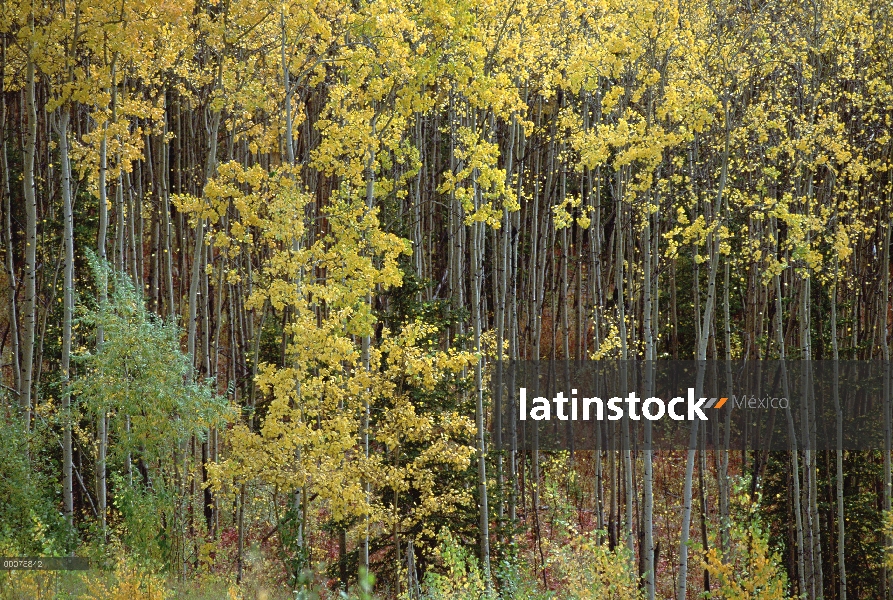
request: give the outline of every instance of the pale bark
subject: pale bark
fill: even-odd
[[[837,326],[837,300],[839,280],[839,261],[836,255],[834,261],[834,285],[831,295],[831,334],[833,365],[833,396],[836,419],[836,446],[835,455],[836,471],[835,475],[836,485],[837,550],[839,585],[839,600],[847,600],[847,588],[845,552],[844,488],[843,483],[843,416],[839,396],[839,348]],[[889,232],[886,238],[889,244]]]
[[[19,395],[20,406],[23,412],[26,429],[30,429],[32,402],[32,382],[34,367],[35,334],[37,325],[36,271],[37,221],[37,206],[35,184],[35,159],[37,151],[37,124],[35,66],[33,59],[29,56],[26,68],[25,96],[26,102],[27,128],[24,142],[23,187],[26,220],[25,229],[25,252],[23,319],[23,333],[21,343],[21,371]]]
[[[64,255],[63,312],[61,362],[63,393],[62,399],[63,425],[63,512],[71,525],[73,518],[72,429],[70,409],[71,396],[68,387],[70,380],[70,364],[72,341],[72,320],[74,305],[74,248],[72,188],[71,167],[69,157],[68,134],[70,118],[69,109],[65,107],[59,111],[58,128],[62,182],[64,245]]]
[[[4,216],[3,233],[6,274],[8,286],[8,300],[11,347],[11,355],[13,375],[13,390],[19,397],[21,393],[21,375],[18,310],[17,303],[17,290],[12,229],[12,213],[10,175],[7,154],[6,126],[7,116],[6,94],[0,94],[0,170],[2,170],[2,179],[0,191],[3,195],[4,203]],[[4,89],[6,58],[6,36],[2,35],[0,39],[0,89]]]
[[[472,315],[475,350],[479,355],[475,364],[476,410],[478,491],[480,539],[480,555],[486,583],[489,590],[491,584],[488,491],[486,469],[485,420],[483,398],[483,355],[481,347],[481,338],[483,322],[481,307],[481,294],[483,285],[484,223],[476,222],[471,225],[471,273]],[[474,174],[474,198],[476,211],[481,205],[480,188]]]
[[[653,528],[653,467],[652,424],[649,419],[644,419],[644,480],[643,484],[644,506],[643,524],[644,528],[644,547],[640,548],[640,553],[644,555],[645,585],[648,600],[655,600],[655,574]],[[643,244],[644,254],[644,300],[643,315],[645,319],[645,344],[646,398],[654,395],[654,374],[655,346],[652,328],[652,267],[650,214],[646,214],[644,220]]]
[[[792,468],[791,478],[793,483],[793,508],[795,516],[798,584],[802,595],[805,582],[805,568],[802,515],[800,502],[799,455],[796,433],[790,411],[785,411],[791,446]],[[783,390],[786,397],[790,397],[785,362],[785,344],[783,326],[782,293],[781,278],[777,273],[774,278],[775,292],[775,327],[779,357],[781,362]],[[776,255],[778,251],[778,228],[773,218],[773,230]]]
[[[716,227],[708,238],[710,266],[707,295],[703,315],[696,315],[700,321],[697,350],[698,372],[695,390],[695,398],[700,397],[703,391],[704,368],[707,355],[707,349],[714,313],[716,278],[718,267],[720,243],[720,228]],[[679,567],[677,585],[677,600],[685,600],[687,588],[688,554],[688,544],[692,502],[692,479],[696,452],[699,422],[695,419],[691,425],[690,436],[683,495],[683,515],[679,554]],[[714,206],[713,215],[714,223],[718,223],[727,178],[730,146],[730,131],[728,101],[724,98],[725,126],[725,139],[719,185]]]
[[[885,229],[885,241],[883,269],[883,302],[882,317],[884,322],[882,345],[884,364],[884,421],[885,427],[883,463],[884,477],[884,490],[883,497],[884,509],[888,514],[893,506],[893,467],[891,467],[891,452],[893,452],[893,439],[891,439],[893,424],[893,417],[891,403],[891,367],[888,328],[888,314],[890,303],[890,267],[891,223],[887,221]],[[884,537],[886,551],[883,569],[883,598],[889,598],[891,594],[889,582],[890,575],[887,564],[890,554],[890,549],[893,545],[893,537],[887,532]],[[892,193],[887,191],[888,205]],[[854,330],[858,329],[857,325]]]
[[[205,219],[199,216],[196,224],[192,266],[188,300],[189,312],[187,327],[187,351],[194,365],[196,360],[196,342],[198,319],[198,301],[200,282],[204,269]],[[205,169],[205,182],[209,181],[216,169],[216,156],[218,141],[218,132],[221,115],[219,111],[215,111],[211,116],[211,121],[209,125],[209,146]]]
[[[163,249],[164,280],[166,291],[167,314],[170,319],[174,319],[177,313],[177,307],[173,279],[173,248],[171,242],[173,235],[173,229],[170,214],[170,198],[169,185],[170,163],[170,143],[167,139],[167,106],[165,109],[163,133],[164,137],[161,146],[162,159],[159,178],[161,183],[160,195],[162,219],[161,227],[162,231]]]
[[[108,154],[108,138],[107,131],[109,122],[107,118],[102,124],[102,135],[100,143],[99,168],[99,218],[97,250],[101,271],[99,277],[99,295],[100,303],[106,303],[108,295],[107,235],[109,222],[107,188]],[[96,432],[97,448],[95,485],[96,483],[97,509],[100,515],[101,528],[106,537],[107,503],[106,466],[108,418],[105,408],[100,407],[96,419]],[[112,99],[111,104],[111,120],[114,121],[116,116],[116,101],[117,97],[116,74],[117,55],[111,61],[110,95]],[[104,332],[101,324],[97,329],[97,350],[100,350],[104,342]]]

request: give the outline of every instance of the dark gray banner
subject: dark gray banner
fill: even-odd
[[[81,570],[88,570],[92,567],[89,559],[80,557],[0,557],[0,570],[64,570],[68,571]]]
[[[491,443],[500,449],[582,450],[605,449],[757,449],[765,451],[812,450],[883,450],[891,431],[891,362],[875,361],[670,361],[511,361],[492,364],[491,383],[493,413]]]

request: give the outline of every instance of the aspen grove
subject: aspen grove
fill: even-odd
[[[495,440],[490,388],[499,360],[890,360],[893,199],[893,4],[879,0],[35,0],[0,1],[0,556],[88,556],[91,571],[0,571],[0,598],[617,598],[851,598],[892,597],[891,436],[876,450],[762,452],[707,449],[502,450]]]

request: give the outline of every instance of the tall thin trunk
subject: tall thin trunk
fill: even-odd
[[[167,96],[165,93],[164,120],[161,148],[162,157],[159,171],[161,210],[162,214],[163,244],[165,284],[167,295],[167,314],[172,320],[175,316],[177,311],[173,278],[173,248],[171,243],[173,232],[170,214],[170,188],[169,184],[170,174],[170,141],[167,136],[168,128],[168,117]]]
[[[281,38],[280,42],[281,65],[283,77],[283,85],[285,93],[283,111],[284,115],[285,127],[284,143],[286,151],[286,156],[289,166],[293,167],[295,163],[294,140],[294,133],[292,113],[292,105],[293,89],[290,79],[290,71],[287,56],[287,32],[285,20],[285,10],[280,11],[280,22]]]
[[[652,425],[651,420],[645,418],[644,427],[644,511],[644,547],[639,550],[644,556],[646,594],[649,600],[655,600],[655,576],[653,526],[653,468]],[[654,339],[652,328],[652,271],[650,211],[644,217],[643,247],[644,253],[644,304],[643,313],[645,320],[645,340],[646,398],[654,395],[654,367],[653,362],[655,358]]]
[[[623,213],[622,190],[622,171],[618,170],[616,178],[615,221],[616,262],[615,277],[618,318],[620,333],[620,345],[622,365],[621,372],[621,385],[625,387],[628,383],[628,374],[626,370],[626,362],[629,357],[625,307],[624,284],[624,258],[623,229],[621,225]],[[621,423],[621,439],[623,463],[625,502],[624,537],[631,557],[635,555],[633,528],[633,466],[629,418],[624,418]]]
[[[22,359],[19,398],[24,415],[26,429],[30,429],[32,402],[32,383],[34,364],[35,335],[37,324],[36,271],[37,221],[37,207],[35,183],[35,160],[37,149],[37,126],[35,66],[33,58],[29,56],[27,61],[25,90],[27,121],[27,131],[24,143],[24,155],[23,168],[24,172],[23,187],[26,220],[25,233],[25,257],[23,317],[23,334],[21,342]]]
[[[124,184],[121,170],[119,167],[115,190],[115,224],[113,250],[114,265],[115,269],[118,273],[126,273],[125,257],[126,253],[125,232],[125,214],[123,194]],[[117,156],[117,162],[120,167],[122,161],[122,157],[119,153]]]
[[[11,346],[11,356],[13,372],[13,384],[15,392],[20,397],[22,391],[21,382],[20,344],[19,339],[20,334],[17,303],[17,290],[12,229],[12,213],[10,175],[7,154],[7,140],[6,129],[7,115],[6,94],[0,93],[0,170],[2,170],[2,179],[0,191],[3,195],[4,203],[4,227],[5,264],[8,283],[8,299]],[[6,47],[6,35],[0,35],[0,90],[5,89]]]
[[[102,135],[100,143],[99,170],[99,216],[97,252],[101,267],[99,291],[100,303],[106,303],[108,293],[107,250],[107,236],[109,223],[107,189],[108,155],[108,132],[109,118],[102,123]],[[96,417],[97,421],[96,435],[97,441],[96,472],[95,481],[96,485],[97,505],[103,537],[107,535],[107,494],[106,475],[107,429],[108,422],[106,410],[101,407]],[[117,54],[112,58],[110,68],[111,74],[109,88],[111,99],[111,121],[115,121],[117,93],[116,76]],[[101,324],[97,329],[97,350],[100,351],[104,341],[104,332]]]
[[[718,462],[717,478],[719,493],[720,531],[719,542],[723,558],[726,560],[730,542],[729,538],[730,514],[729,495],[730,490],[728,470],[729,462],[729,446],[730,428],[729,423],[731,415],[730,409],[726,414],[726,423],[723,438],[723,443]],[[731,388],[731,335],[730,302],[730,262],[728,256],[724,262],[723,312],[724,322],[724,338],[726,369],[728,387]],[[728,205],[726,201],[725,209],[728,216]],[[727,389],[727,394],[731,396],[731,389]]]
[[[885,428],[883,468],[884,472],[884,493],[883,497],[884,509],[889,513],[893,507],[893,468],[891,466],[891,452],[893,452],[893,441],[891,437],[893,422],[890,393],[891,377],[891,371],[889,339],[887,327],[890,302],[890,264],[891,224],[889,220],[885,225],[885,241],[883,271],[883,308],[881,312],[883,321],[883,341],[882,345],[884,361],[884,414]],[[886,559],[884,563],[884,577],[883,598],[889,598],[891,594],[889,582],[890,575]],[[885,537],[885,549],[893,547],[893,538],[886,532]],[[889,560],[889,549],[884,557]],[[888,206],[891,194],[888,190]],[[853,329],[859,329],[857,321]]]
[[[215,533],[213,526],[214,520],[214,496],[208,480],[208,463],[211,458],[211,446],[213,439],[213,430],[209,430],[201,445],[201,464],[203,495],[203,510],[205,518],[206,532],[213,537]],[[205,377],[214,377],[216,373],[212,370],[211,359],[210,339],[211,319],[210,288],[207,276],[203,276],[201,284],[202,296],[202,340],[203,372]],[[213,264],[212,248],[203,246],[202,251],[205,255],[205,264]]]
[[[374,202],[374,191],[375,173],[372,167],[374,159],[373,154],[370,150],[367,161],[366,172],[366,204],[367,210],[371,210]],[[364,457],[368,459],[370,455],[370,438],[369,433],[371,409],[367,394],[364,404],[364,410],[361,442],[363,446]],[[360,566],[368,573],[370,562],[370,524],[369,517],[367,514],[364,519],[364,534],[361,551]],[[369,371],[371,367],[370,359],[371,335],[368,333],[362,337],[361,355],[364,370]],[[371,502],[371,482],[365,479],[363,483],[365,499],[367,503]],[[366,302],[371,308],[372,297],[371,292],[366,295]]]
[[[617,302],[617,316],[621,347],[621,359],[625,361],[628,357],[628,346],[626,320],[624,288],[623,228],[622,221],[623,212],[622,193],[622,171],[618,170],[615,177],[615,223],[614,227],[615,247],[615,294]]]
[[[205,223],[203,217],[198,217],[195,229],[195,242],[193,252],[193,258],[189,291],[189,315],[187,327],[187,351],[194,365],[196,360],[195,350],[198,319],[198,299],[200,284],[200,278],[204,275],[203,262],[204,255]],[[216,157],[219,125],[221,116],[220,111],[214,111],[209,126],[208,154],[206,159],[204,183],[208,183],[216,168]]]
[[[707,296],[703,315],[698,315],[700,324],[697,351],[698,371],[695,392],[695,397],[700,397],[703,390],[704,371],[715,303],[716,273],[718,269],[720,234],[717,226],[708,238],[710,265]],[[691,521],[692,497],[692,481],[697,444],[699,421],[693,420],[691,426],[683,495],[683,510],[682,529],[680,538],[679,567],[677,589],[677,600],[685,600],[687,589],[688,549],[689,530]],[[719,185],[713,211],[714,222],[718,222],[727,177],[730,145],[730,132],[728,100],[723,98],[725,121],[725,137]]]
[[[699,443],[698,480],[700,509],[701,539],[702,550],[705,560],[709,553],[709,540],[707,528],[707,522],[708,518],[707,511],[707,494],[705,481],[706,477],[707,462],[706,457],[706,443],[705,443],[707,423],[701,423],[702,433]],[[709,593],[710,589],[710,579],[708,570],[704,567],[703,576],[703,591]]]
[[[490,566],[489,514],[486,469],[485,431],[483,393],[483,362],[481,346],[482,323],[481,296],[483,281],[484,236],[483,223],[476,222],[471,225],[472,244],[471,249],[472,318],[474,331],[474,346],[479,355],[475,365],[476,411],[479,506],[480,551],[485,580],[489,589],[491,584]],[[474,174],[475,209],[481,208],[480,189]]]
[[[511,313],[514,317],[510,319],[510,354],[512,361],[520,360],[519,336],[518,293],[518,236],[517,231],[520,227],[520,210],[514,214],[512,219],[513,229],[511,243]],[[509,465],[511,486],[509,505],[509,519],[512,527],[516,526],[517,514],[518,474],[518,442],[517,419],[511,418],[511,449]],[[515,385],[514,368],[513,368],[509,387],[510,393],[514,394]],[[524,135],[519,131],[519,137]]]
[[[805,417],[803,423],[804,455],[804,470],[806,490],[808,532],[810,539],[809,552],[811,571],[811,586],[816,597],[821,597],[824,592],[821,539],[821,522],[818,509],[818,494],[816,455],[815,407],[813,403],[811,368],[812,352],[811,311],[811,277],[807,274],[801,285],[800,322],[801,344],[805,368],[803,379],[803,399],[801,412]],[[812,196],[812,179],[810,175],[807,187],[805,209],[807,215],[810,211],[810,200]]]
[[[785,411],[791,446],[793,495],[793,509],[795,517],[798,586],[802,595],[804,593],[805,579],[805,566],[802,515],[800,501],[800,478],[799,454],[794,425],[790,411]],[[790,397],[785,362],[785,340],[783,327],[782,290],[780,274],[774,275],[775,295],[775,327],[779,357],[781,363],[783,378],[782,382],[785,397]],[[778,254],[778,228],[773,218],[773,227],[775,250]]]
[[[839,600],[847,600],[847,586],[845,556],[844,488],[843,483],[843,416],[840,404],[839,393],[839,349],[837,329],[837,298],[839,282],[839,259],[835,255],[834,262],[834,285],[831,297],[831,335],[833,363],[833,396],[836,418],[836,449],[835,453],[836,463],[836,478],[837,540],[837,550],[839,585]]]
[[[63,414],[63,512],[71,525],[73,518],[72,430],[70,410],[71,397],[68,387],[70,376],[70,364],[72,341],[72,319],[74,304],[74,246],[71,168],[69,157],[68,134],[70,114],[67,106],[59,110],[58,128],[62,183],[63,214],[64,228],[64,251],[65,257],[63,293],[63,310],[61,367],[63,382],[62,410]]]

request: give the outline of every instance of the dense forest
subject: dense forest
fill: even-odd
[[[0,571],[1,598],[775,598],[891,598],[891,446],[863,451],[734,452],[718,450],[505,451],[491,444],[490,382],[498,360],[891,360],[890,252],[893,202],[893,7],[879,0],[277,0],[3,0],[0,4],[0,284],[0,555],[90,557],[90,571]]]

